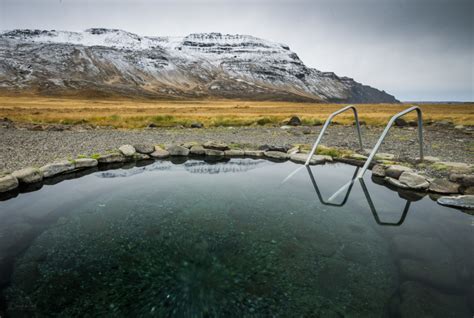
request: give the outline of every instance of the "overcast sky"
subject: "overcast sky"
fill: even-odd
[[[286,44],[299,55],[305,64],[323,71],[332,71],[341,76],[349,76],[360,82],[382,89],[405,101],[426,100],[433,101],[453,100],[474,101],[474,0],[259,0],[249,1],[227,0],[133,0],[0,0],[0,29],[28,28],[79,31],[92,27],[105,27],[122,29],[142,35],[185,35],[198,32],[212,32],[248,34]]]

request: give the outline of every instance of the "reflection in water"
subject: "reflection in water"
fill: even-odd
[[[246,159],[242,159],[238,161],[218,162],[211,164],[206,162],[198,161],[193,161],[184,163],[183,165],[186,171],[193,173],[204,174],[213,174],[234,173],[245,172],[259,167],[268,163],[264,160]]]
[[[310,167],[306,166],[307,170],[313,186],[315,190],[319,200],[321,204],[333,206],[337,207],[341,207],[345,205],[349,197],[352,190],[354,184],[357,179],[357,173],[360,167],[356,167],[355,171],[350,181],[339,189],[332,195],[328,201],[325,201],[322,196],[316,181]],[[384,226],[400,226],[404,221],[410,207],[411,201],[407,200],[401,217],[399,221],[394,223],[388,222],[382,222],[379,217],[374,204],[371,198],[368,190],[363,179],[359,178],[358,180],[360,183],[364,194],[371,211],[375,220],[379,225]],[[341,203],[331,203],[330,201],[334,199],[340,195],[342,191],[347,190],[343,200]]]

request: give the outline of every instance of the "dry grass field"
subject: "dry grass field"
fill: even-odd
[[[202,122],[206,127],[221,126],[268,125],[278,124],[293,115],[299,116],[305,124],[317,124],[323,122],[330,113],[344,106],[340,104],[296,103],[292,102],[262,102],[229,100],[179,101],[125,100],[30,97],[6,97],[0,97],[0,118],[6,117],[15,121],[39,123],[86,124],[107,126],[108,125],[118,128],[142,128],[152,123],[163,127],[180,125],[188,126],[193,122]],[[457,124],[474,125],[474,103],[462,103],[458,104],[422,104],[424,119],[434,121],[447,120]],[[385,125],[391,116],[409,106],[408,104],[358,104],[360,119],[371,125]],[[352,113],[348,112],[339,116],[334,120],[341,124],[353,124]],[[415,119],[416,114],[409,114],[406,119]]]

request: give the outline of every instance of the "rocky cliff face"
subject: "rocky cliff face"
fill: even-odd
[[[330,102],[398,102],[393,96],[371,87],[360,84],[352,79],[306,67],[296,54],[290,50],[288,46],[245,35],[224,35],[219,33],[191,34],[185,37],[145,37],[120,30],[102,29],[90,29],[83,32],[17,30],[0,33],[0,92],[20,92],[47,95],[118,96],[161,98],[236,98],[240,99]]]

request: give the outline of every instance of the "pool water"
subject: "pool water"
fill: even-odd
[[[93,172],[80,178],[44,186],[38,191],[26,193],[0,203],[0,281],[2,285],[2,315],[13,317],[41,316],[214,317],[472,317],[474,308],[474,263],[473,216],[464,211],[439,206],[427,196],[398,193],[372,181],[369,171],[362,184],[357,180],[329,202],[329,197],[354,176],[356,168],[345,164],[328,164],[307,169],[291,162],[279,163],[263,160],[233,159],[228,161],[211,163],[193,160],[177,163],[157,161],[145,166]]]

